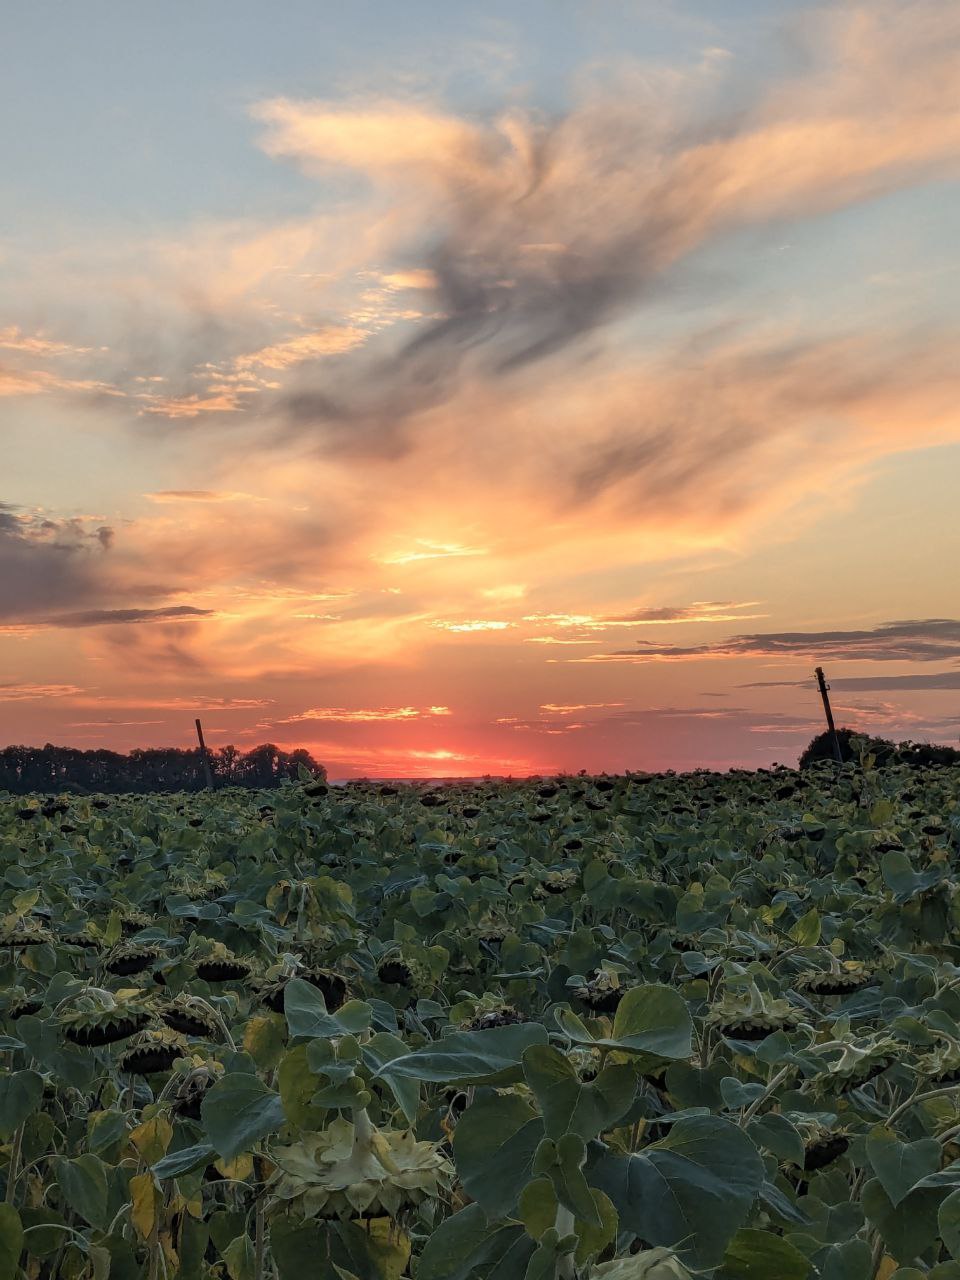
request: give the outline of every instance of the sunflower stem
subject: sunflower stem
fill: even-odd
[[[562,1204],[558,1204],[554,1226],[561,1240],[575,1232],[575,1215]],[[557,1269],[557,1280],[575,1280],[576,1273],[574,1255],[570,1253],[565,1255],[558,1260]]]
[[[25,1125],[25,1121],[19,1125],[15,1131],[7,1173],[7,1180],[5,1202],[10,1205],[14,1204],[15,1189],[19,1171],[19,1166]]]

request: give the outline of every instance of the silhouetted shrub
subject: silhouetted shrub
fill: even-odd
[[[865,754],[873,755],[876,765],[905,764],[926,768],[932,765],[952,765],[960,763],[960,751],[945,745],[907,741],[896,743],[891,740],[859,734],[854,730],[844,727],[836,730],[843,762],[858,760]],[[801,754],[798,763],[800,769],[805,769],[819,761],[834,761],[832,737],[828,730],[813,738]]]

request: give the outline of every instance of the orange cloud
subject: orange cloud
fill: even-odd
[[[514,627],[516,623],[500,620],[472,620],[455,622],[451,621],[436,620],[430,623],[432,628],[455,633],[464,633],[502,631]]]
[[[431,706],[425,709],[407,706],[391,708],[387,707],[360,709],[350,709],[337,707],[313,708],[276,721],[279,724],[318,720],[342,723],[365,723],[381,721],[402,721],[426,717],[447,716],[452,714],[449,708],[444,706]]]
[[[232,363],[239,372],[260,368],[283,370],[303,362],[325,356],[341,354],[362,345],[369,335],[361,328],[345,325],[310,333],[306,333],[236,357]]]
[[[78,686],[69,684],[44,684],[27,682],[18,684],[12,683],[0,684],[0,701],[8,702],[17,701],[29,701],[40,699],[69,697],[83,692]]]
[[[0,348],[23,352],[33,355],[48,356],[88,354],[92,348],[76,346],[47,338],[41,334],[27,334],[17,326],[8,326],[0,330]]]

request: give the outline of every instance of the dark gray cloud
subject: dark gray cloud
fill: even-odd
[[[75,612],[41,619],[39,625],[47,627],[71,629],[78,628],[149,623],[168,623],[182,621],[190,621],[213,615],[215,611],[188,606],[170,606],[158,608],[95,609]]]
[[[737,635],[709,644],[686,646],[638,641],[636,650],[626,650],[573,661],[612,660],[642,661],[660,659],[753,657],[808,657],[812,660],[941,662],[960,659],[960,619],[921,619],[889,622],[867,630],[845,630],[810,632],[774,632]]]
[[[702,621],[717,613],[728,609],[741,610],[746,606],[732,601],[712,601],[682,606],[667,606],[639,608],[623,614],[604,616],[600,621],[619,624],[632,622],[647,623],[696,620]]]
[[[103,557],[113,544],[113,530],[103,525],[93,528],[86,522],[76,519],[53,520],[22,512],[10,503],[0,503],[0,620],[11,620],[33,615],[40,611],[67,607],[88,600],[97,580]]]
[[[829,683],[832,689],[846,692],[869,691],[910,692],[960,690],[960,670],[933,674],[921,674],[832,678]],[[759,681],[737,686],[743,688],[788,687],[805,687],[810,681]]]

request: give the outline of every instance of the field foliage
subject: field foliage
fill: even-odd
[[[960,1265],[960,773],[956,767],[877,767],[871,760],[810,769],[407,787],[298,781],[261,793],[0,799],[0,1280],[201,1280],[573,1280],[889,1280],[958,1280]]]

